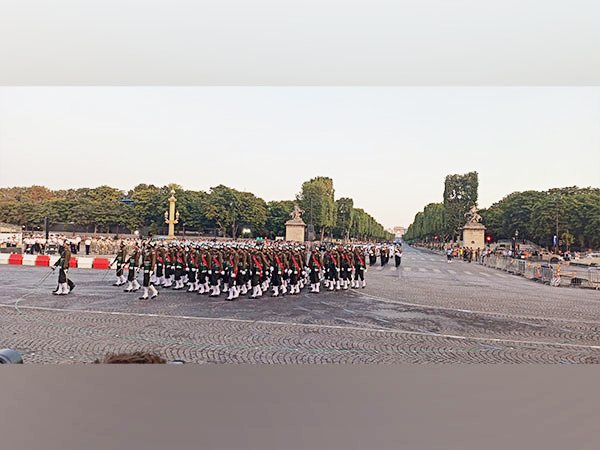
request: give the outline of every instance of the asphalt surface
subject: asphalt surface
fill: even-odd
[[[234,302],[164,289],[154,301],[138,300],[139,294],[124,293],[122,288],[113,287],[114,271],[72,269],[69,274],[78,286],[71,295],[58,297],[50,294],[56,285],[57,272],[40,282],[50,269],[20,266],[0,266],[3,283],[0,289],[0,347],[15,348],[23,353],[26,362],[60,363],[89,362],[108,353],[138,350],[154,351],[168,358],[201,363],[598,363],[600,359],[600,292],[573,288],[554,288],[475,264],[458,261],[447,264],[445,257],[423,250],[406,248],[400,268],[373,266],[367,273],[367,287],[363,289],[273,298],[252,299],[244,298]]]

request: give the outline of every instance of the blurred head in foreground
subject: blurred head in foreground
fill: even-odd
[[[109,354],[102,358],[94,361],[95,364],[166,364],[167,360],[155,354],[143,352],[134,352],[132,353]]]

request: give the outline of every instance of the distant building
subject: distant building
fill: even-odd
[[[406,228],[402,226],[396,226],[392,230],[396,238],[400,238],[405,234],[406,230]]]

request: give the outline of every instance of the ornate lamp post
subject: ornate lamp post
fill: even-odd
[[[165,211],[165,221],[168,225],[168,239],[175,239],[175,235],[174,230],[175,226],[179,221],[179,212],[175,210],[175,205],[177,200],[175,197],[175,192],[172,188],[170,198],[168,199],[169,203],[169,211]]]

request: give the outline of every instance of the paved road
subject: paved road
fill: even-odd
[[[372,267],[367,274],[368,287],[360,290],[316,295],[303,292],[302,296],[230,302],[181,292],[163,291],[157,302],[139,301],[136,294],[127,294],[111,286],[112,274],[91,270],[72,270],[71,275],[78,285],[72,296],[60,297],[48,295],[55,285],[55,273],[37,288],[36,284],[50,269],[31,267],[0,266],[4,286],[0,291],[0,345],[20,349],[28,362],[89,362],[106,353],[142,349],[193,362],[303,363],[476,362],[482,363],[523,362],[554,363],[595,363],[600,361],[600,293],[596,291],[550,287],[477,265],[456,261],[448,265],[444,257],[426,251],[407,248],[400,269]]]

